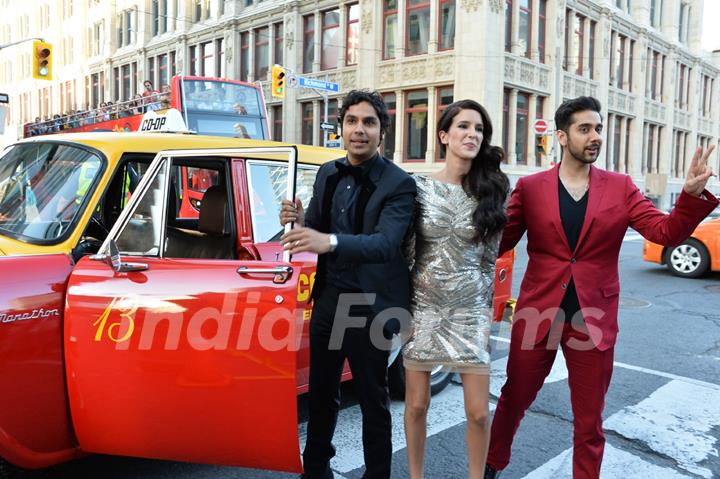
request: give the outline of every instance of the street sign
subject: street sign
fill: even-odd
[[[331,132],[335,132],[336,130],[336,125],[332,123],[321,122],[320,126],[321,130]]]
[[[325,81],[321,80],[313,79],[300,76],[298,78],[298,82],[300,87],[311,88],[318,90],[323,90],[331,92],[339,92],[339,84]]]
[[[4,93],[0,93],[0,103],[5,103],[5,104],[9,103],[9,95]]]
[[[340,140],[328,140],[325,145],[328,148],[339,148],[341,147],[341,143]]]
[[[536,119],[534,122],[533,127],[535,134],[542,135],[548,132],[549,128],[548,122],[546,120],[542,119]]]

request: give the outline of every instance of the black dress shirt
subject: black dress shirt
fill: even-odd
[[[352,167],[346,158],[336,161],[340,177],[331,201],[330,234],[356,234],[356,205],[362,182],[367,180],[367,174],[378,161],[378,154],[356,167]],[[352,263],[338,261],[335,255],[331,253],[328,257],[327,266],[327,274],[328,284],[344,291],[361,291],[362,289],[357,276],[354,271]]]
[[[573,198],[566,189],[562,182],[558,180],[559,186],[559,200],[560,214],[563,227],[571,251],[575,251],[584,222],[586,212],[588,199],[588,191],[578,202]],[[573,278],[571,277],[564,296],[560,306],[565,315],[565,321],[570,322],[575,314],[581,310]]]

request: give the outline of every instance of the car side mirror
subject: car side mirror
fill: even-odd
[[[105,262],[114,272],[136,272],[143,271],[148,269],[148,264],[142,263],[122,263],[119,250],[115,241],[111,239],[108,244],[107,252],[91,256],[90,259]]]

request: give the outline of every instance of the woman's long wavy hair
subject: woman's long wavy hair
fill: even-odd
[[[440,117],[437,127],[437,134],[441,150],[445,154],[446,147],[440,140],[440,131],[449,132],[454,117],[463,110],[473,110],[478,112],[482,118],[483,128],[483,139],[477,156],[473,159],[469,172],[462,179],[463,188],[466,192],[477,200],[478,204],[472,215],[472,219],[476,229],[475,242],[482,242],[502,232],[507,220],[505,212],[505,203],[509,189],[509,178],[499,169],[505,153],[501,147],[491,145],[493,129],[490,118],[485,108],[477,102],[469,99],[455,102],[448,106]]]

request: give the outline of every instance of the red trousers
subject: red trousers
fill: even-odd
[[[490,444],[487,463],[496,470],[502,470],[510,463],[512,441],[525,412],[532,403],[550,371],[556,356],[558,344],[561,345],[566,361],[574,421],[573,450],[573,479],[599,479],[605,441],[602,429],[602,414],[613,368],[614,347],[604,351],[597,350],[590,341],[584,327],[567,323],[555,323],[546,337],[537,344],[523,344],[524,320],[513,325],[507,369],[507,379],[502,389],[492,423]]]

